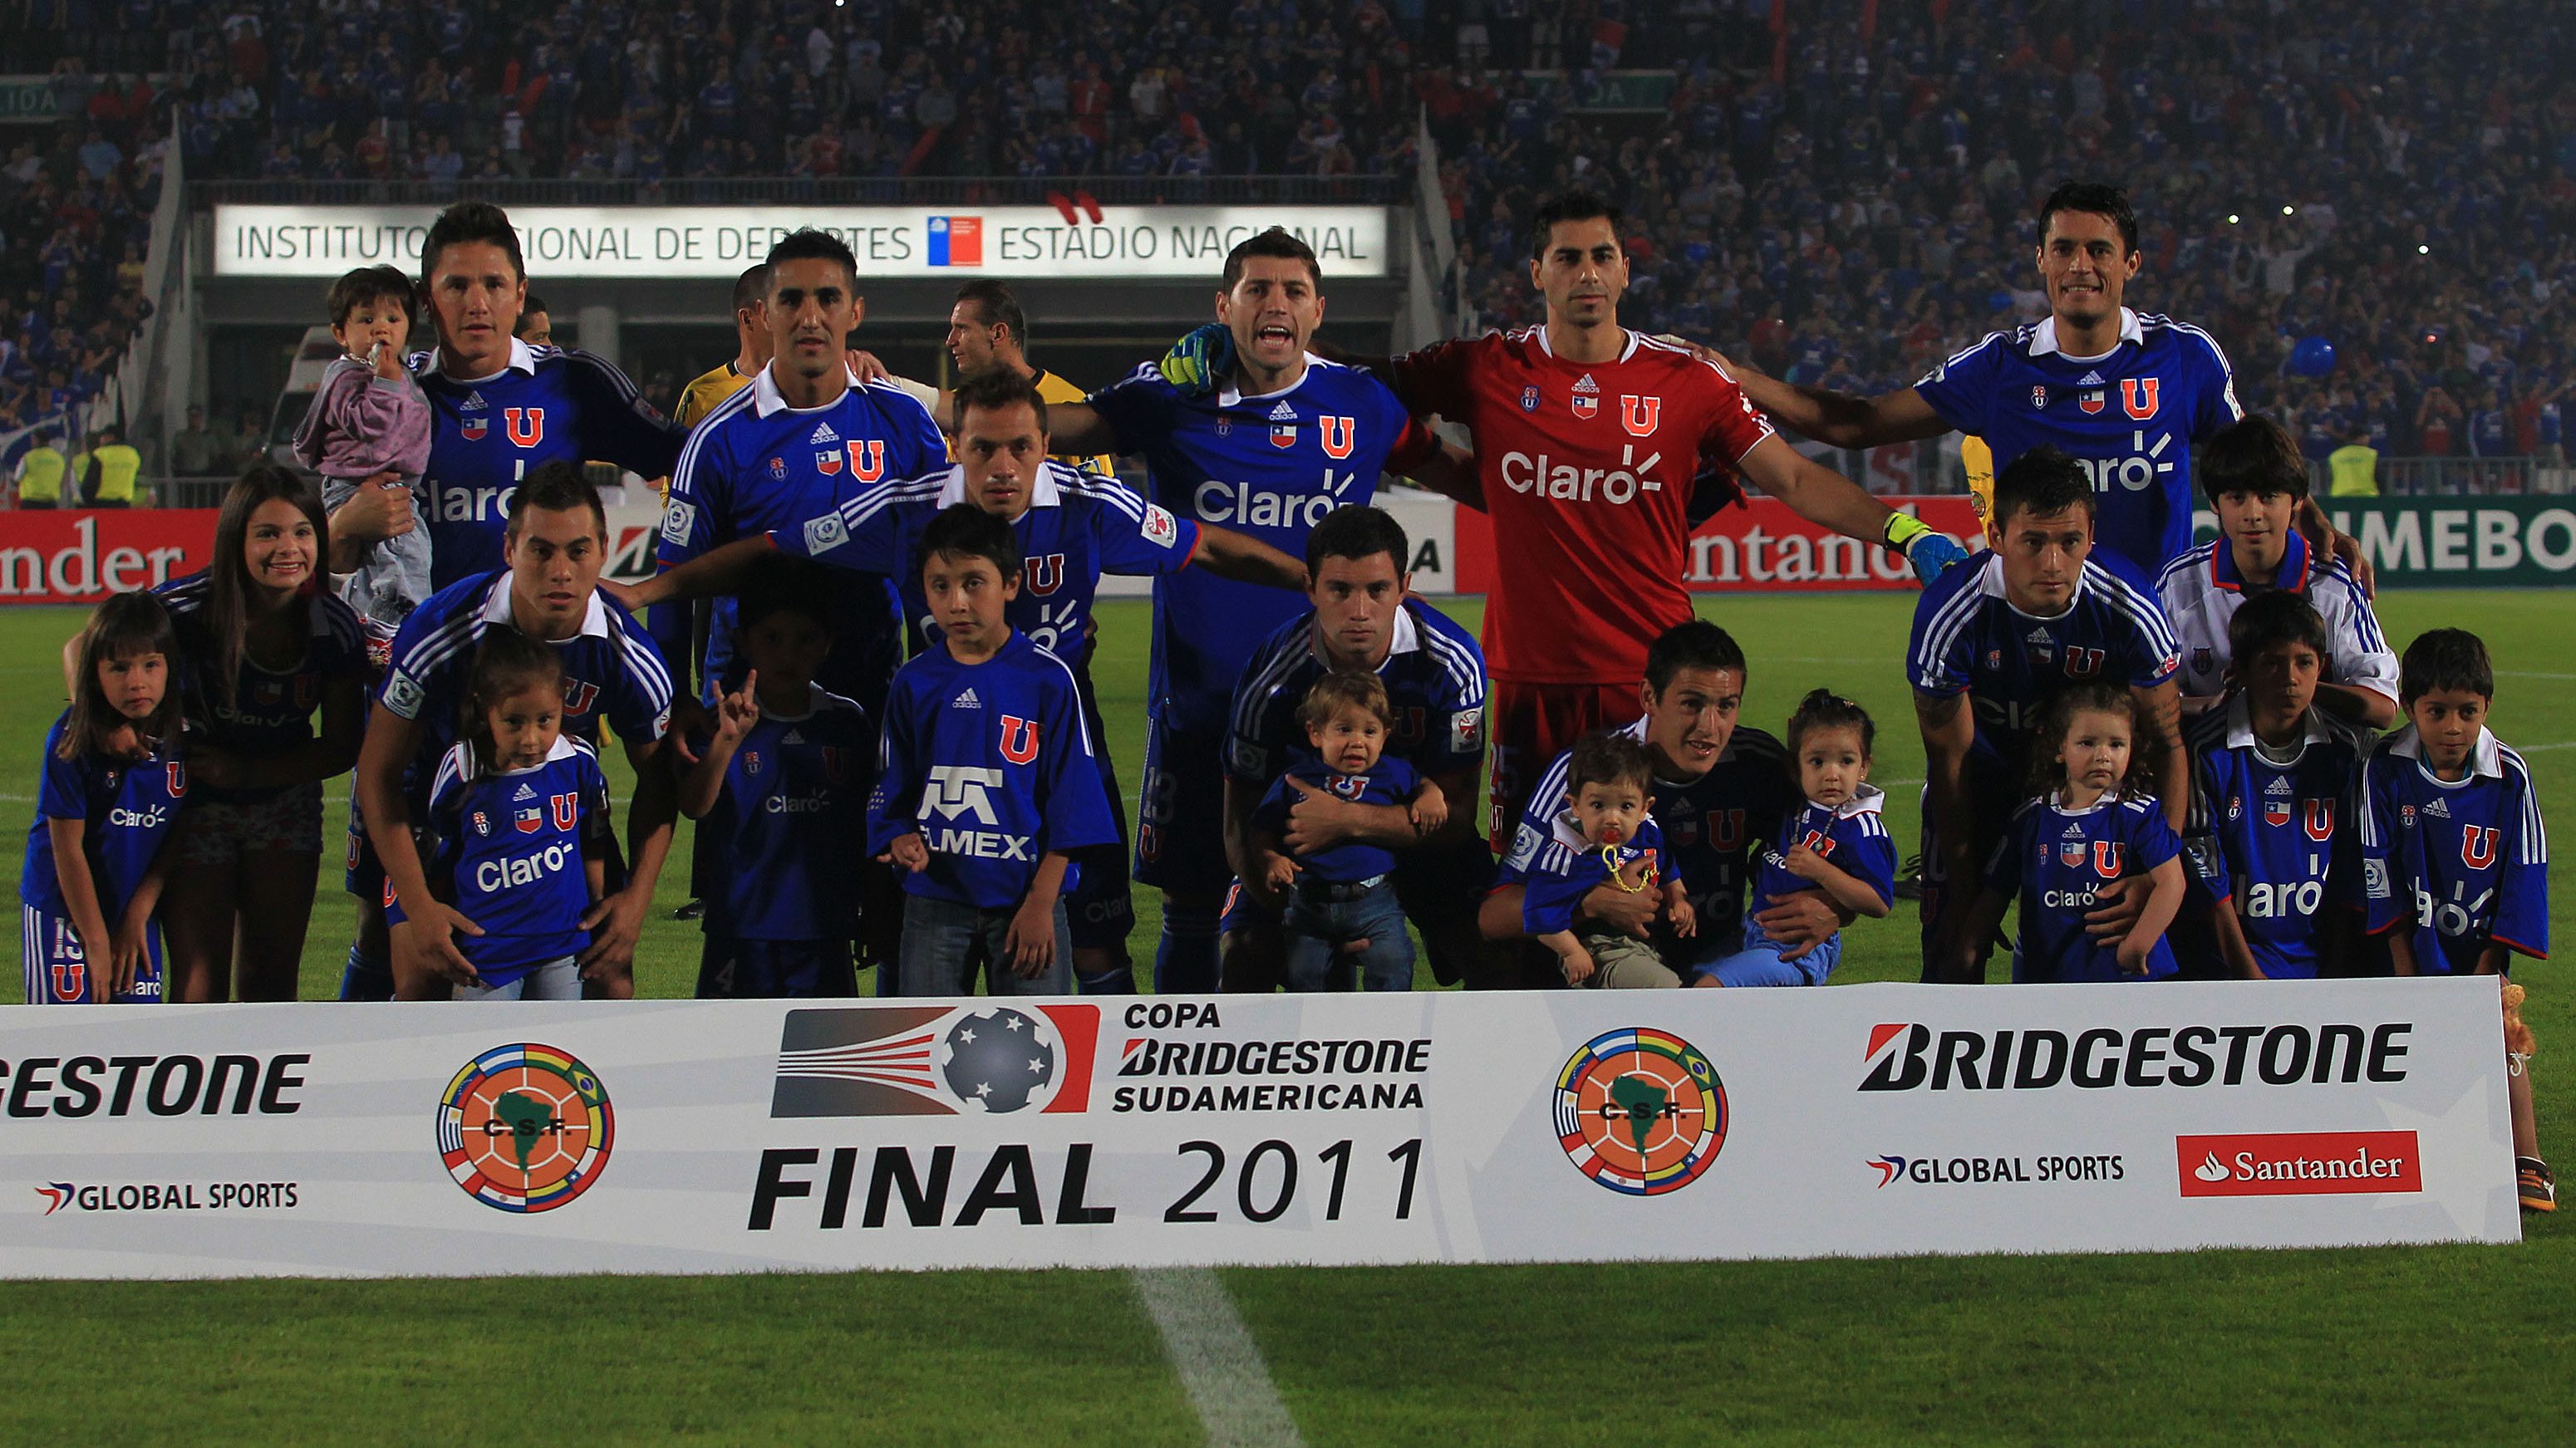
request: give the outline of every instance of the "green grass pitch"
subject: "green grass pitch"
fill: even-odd
[[[2525,1221],[2523,1247],[1629,1266],[1233,1270],[1221,1274],[1309,1444],[1654,1442],[2521,1442],[2553,1439],[2576,1414],[2576,1211]],[[1205,1435],[1123,1273],[1044,1273],[354,1283],[24,1284],[0,1287],[0,1354],[14,1380],[0,1400],[0,1442],[458,1440],[499,1430],[717,1442],[1198,1443]],[[1774,730],[1802,691],[1827,684],[1866,703],[1883,727],[1874,777],[1890,787],[1892,824],[1909,840],[1922,763],[1899,666],[1909,597],[1704,598],[1701,609],[1745,640],[1754,664],[1745,720]],[[2402,592],[2380,600],[2381,620],[2398,643],[2435,624],[2466,624],[2486,636],[2502,673],[2493,724],[2532,764],[2560,859],[2576,849],[2576,599],[2537,592]],[[61,697],[56,650],[79,616],[64,609],[0,609],[1,824],[22,833],[30,816],[37,751]],[[2554,963],[2527,967],[2543,1145],[2565,1169],[2576,1160],[2576,1002]],[[1141,755],[1147,615],[1140,602],[1104,606],[1097,676],[1113,754],[1132,801]],[[673,869],[637,961],[641,994],[685,995],[695,980],[697,932],[668,918],[686,874]],[[1911,979],[1913,925],[1905,915],[1853,929],[1836,980]],[[304,995],[332,994],[353,915],[329,872],[304,959]],[[1159,902],[1140,891],[1135,954],[1149,968]],[[2562,887],[2552,915],[2563,942],[2576,912]],[[1479,600],[1443,604],[1472,627]]]

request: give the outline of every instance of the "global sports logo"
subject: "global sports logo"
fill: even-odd
[[[1699,1178],[1716,1161],[1729,1125],[1724,1087],[1707,1056],[1679,1037],[1649,1028],[1627,1027],[1604,1033],[1581,1046],[1566,1062],[1558,1077],[1552,1116],[1560,1144],[1577,1169],[1605,1188],[1628,1195],[1655,1196],[1678,1190]]]
[[[784,1019],[773,1095],[772,1118],[1079,1113],[1088,1110],[1100,1024],[1099,1007],[1087,1005],[869,1006],[791,1010]]]
[[[533,1042],[494,1047],[473,1059],[453,1077],[439,1107],[437,1133],[443,1162],[462,1190],[493,1209],[521,1213],[547,1212],[569,1204],[596,1183],[614,1144],[614,1114],[600,1078],[567,1052]]]

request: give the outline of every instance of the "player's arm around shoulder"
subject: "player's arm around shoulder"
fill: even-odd
[[[1718,367],[1752,403],[1781,424],[1809,438],[1840,448],[1861,448],[1938,436],[1954,428],[1913,385],[1870,398],[1780,380],[1711,348],[1685,343],[1694,354]]]

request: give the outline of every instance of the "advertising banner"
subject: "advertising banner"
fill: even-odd
[[[720,1272],[807,1269],[1710,1259],[1858,1254],[2105,1251],[2518,1239],[2494,980],[2464,979],[1961,988],[1882,984],[1808,991],[1074,999],[0,1008],[0,1275],[34,1277]]]
[[[90,510],[0,510],[0,604],[97,602],[116,592],[150,587],[203,568],[210,557],[217,510],[209,509]]]
[[[1915,590],[1913,572],[1902,556],[1882,547],[1844,538],[1803,519],[1777,500],[1755,495],[1742,507],[1725,508],[1698,528],[1689,541],[1684,580],[1694,592]],[[1496,567],[1490,520],[1473,509],[1456,509],[1457,592],[1482,593],[1493,589]],[[1917,517],[1972,550],[1983,547],[1983,528],[1967,495],[1888,496],[1889,506]]]
[[[2576,577],[2576,509],[2566,497],[2492,495],[2320,499],[2338,530],[2352,534],[2377,572],[2378,587],[2563,586]]]
[[[1384,277],[1390,266],[1389,216],[1385,207],[1284,204],[1201,206],[1105,206],[1067,216],[1050,206],[871,207],[787,204],[752,207],[510,207],[530,271],[551,281],[617,278],[733,278],[787,234],[805,226],[830,231],[851,247],[866,278],[954,278],[987,272],[1009,278],[1213,280],[1232,246],[1272,226],[1283,226],[1310,244],[1328,278]],[[354,267],[382,263],[413,271],[436,207],[390,205],[224,205],[213,208],[213,272],[219,276],[332,278]]]

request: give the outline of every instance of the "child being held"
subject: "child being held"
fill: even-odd
[[[1819,688],[1806,695],[1788,723],[1785,738],[1805,803],[1783,819],[1769,849],[1763,851],[1744,928],[1742,951],[1701,966],[1693,985],[1715,986],[1821,985],[1839,960],[1840,932],[1799,952],[1771,940],[1754,920],[1788,895],[1813,889],[1843,910],[1880,919],[1889,914],[1894,900],[1895,849],[1882,816],[1884,793],[1867,783],[1875,726],[1859,704]]]
[[[330,365],[292,444],[298,458],[322,476],[325,507],[336,511],[375,475],[396,474],[400,481],[381,485],[410,490],[421,526],[365,546],[352,572],[332,574],[340,596],[365,620],[372,651],[380,668],[402,619],[432,592],[427,500],[419,490],[433,438],[428,400],[404,365],[402,351],[411,329],[415,293],[410,279],[394,267],[381,265],[353,270],[334,283],[327,296],[334,336],[344,353]]]
[[[1369,991],[1410,990],[1414,957],[1391,875],[1396,858],[1383,847],[1356,840],[1292,857],[1281,844],[1292,808],[1303,795],[1321,790],[1355,804],[1406,805],[1415,831],[1428,835],[1444,825],[1448,812],[1442,791],[1404,760],[1382,754],[1392,726],[1389,694],[1376,674],[1333,672],[1314,681],[1297,713],[1316,758],[1300,759],[1274,782],[1251,816],[1253,852],[1263,893],[1280,920],[1289,989],[1301,992],[1328,990],[1332,971],[1354,946],[1362,984]]]
[[[159,1001],[163,995],[161,944],[152,923],[166,868],[163,855],[186,788],[185,767],[176,756],[181,722],[174,623],[162,600],[148,592],[118,594],[101,604],[77,640],[73,702],[48,733],[20,884],[26,1001],[31,1004]]]
[[[577,961],[601,912],[611,825],[607,784],[591,745],[562,732],[563,670],[557,650],[514,629],[488,631],[474,659],[463,736],[441,760],[429,802],[426,826],[435,839],[428,872],[431,888],[473,925],[457,943],[473,974],[454,980],[459,1000],[569,1000],[583,991]],[[389,925],[407,918],[389,883],[384,901]]]
[[[2174,976],[2179,967],[2163,937],[2186,891],[2179,839],[2163,817],[2161,804],[2145,788],[2151,767],[2137,749],[2138,711],[2128,691],[2089,683],[2068,689],[2054,698],[2033,743],[2032,797],[2013,817],[1986,868],[1984,886],[1951,950],[1954,979],[1983,980],[1985,952],[2008,906],[2018,897],[2019,911],[2013,978],[2016,982],[2093,982]],[[2151,878],[2150,895],[2138,920],[2115,946],[2087,935],[2084,916],[2096,906],[2099,885],[2138,874]]]
[[[1666,858],[1663,837],[1651,814],[1652,757],[1642,743],[1618,733],[1596,733],[1581,738],[1569,755],[1565,812],[1554,822],[1557,833],[1577,836],[1568,866],[1562,872],[1533,869],[1527,874],[1523,904],[1523,930],[1555,953],[1568,984],[1616,988],[1666,988],[1680,986],[1680,977],[1664,963],[1650,942],[1577,924],[1577,911],[1588,892],[1609,881],[1632,892],[1659,890],[1665,918],[1678,938],[1696,935],[1696,916],[1679,875],[1659,880],[1661,862]]]

